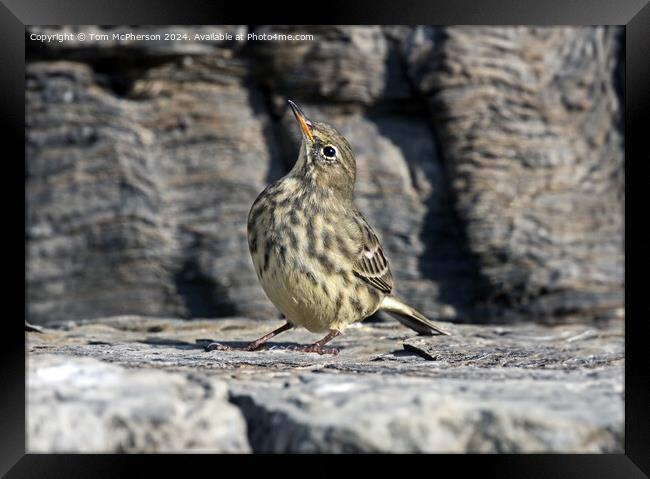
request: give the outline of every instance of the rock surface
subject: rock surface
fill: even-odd
[[[185,321],[127,316],[66,323],[28,334],[28,447],[29,451],[80,450],[178,451],[193,450],[275,452],[623,452],[623,334],[620,322],[610,322],[599,327],[571,325],[549,327],[530,325],[495,326],[449,325],[451,337],[419,337],[393,322],[365,323],[351,327],[331,344],[342,349],[338,356],[321,356],[285,350],[286,345],[311,342],[317,338],[304,331],[291,331],[275,339],[267,350],[257,352],[205,351],[204,347],[213,340],[235,346],[268,332],[280,322],[237,318]]]
[[[93,359],[52,355],[38,355],[29,358],[28,379],[29,400],[28,415],[28,451],[33,452],[173,452],[181,450],[200,452],[249,452],[245,422],[239,410],[228,402],[227,388],[223,382],[188,374],[169,374],[159,371],[127,369]]]
[[[245,238],[247,212],[256,195],[268,183],[285,174],[295,159],[297,129],[286,107],[286,98],[298,100],[313,117],[334,123],[348,136],[359,162],[358,203],[381,238],[393,267],[399,294],[431,316],[478,322],[500,319],[551,320],[621,315],[623,300],[623,155],[620,96],[620,28],[312,27],[31,27],[29,33],[133,33],[189,35],[182,41],[93,40],[28,44],[26,83],[27,309],[33,323],[121,314],[138,314],[177,317],[267,317],[277,314],[257,285]],[[219,33],[312,33],[314,41],[221,41]]]

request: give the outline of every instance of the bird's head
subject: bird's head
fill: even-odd
[[[302,139],[299,157],[293,169],[293,173],[321,188],[345,195],[352,195],[356,178],[356,162],[349,143],[341,133],[329,124],[313,121],[308,119],[297,104],[290,100],[288,100],[300,128]]]

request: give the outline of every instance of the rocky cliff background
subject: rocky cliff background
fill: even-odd
[[[622,30],[617,27],[566,28],[490,27],[232,27],[29,27],[27,33],[26,121],[26,277],[28,318],[35,323],[126,314],[174,317],[279,316],[259,286],[249,257],[245,233],[248,208],[265,185],[287,173],[296,157],[299,134],[285,100],[294,98],[311,117],[333,123],[346,135],[357,155],[359,178],[356,191],[358,204],[380,236],[391,262],[399,294],[432,317],[465,322],[524,321],[595,321],[623,316],[624,161],[622,84],[623,66]],[[57,33],[62,31],[176,33],[306,32],[315,35],[312,41],[74,41],[43,43],[29,40],[30,33]]]

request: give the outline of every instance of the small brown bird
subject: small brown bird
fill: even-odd
[[[393,295],[393,280],[388,261],[374,232],[354,204],[353,193],[356,176],[356,162],[348,141],[334,128],[328,124],[310,121],[293,101],[289,102],[302,133],[299,157],[291,171],[284,177],[268,186],[253,203],[248,218],[248,242],[254,266],[263,289],[271,301],[288,320],[282,327],[254,341],[243,349],[255,351],[274,336],[295,326],[301,326],[314,333],[328,333],[324,338],[310,345],[293,348],[299,351],[336,354],[339,350],[323,347],[325,343],[336,337],[351,323],[362,320],[379,310],[387,311],[408,327],[424,335],[448,334],[423,315]],[[207,349],[225,349],[214,342]]]

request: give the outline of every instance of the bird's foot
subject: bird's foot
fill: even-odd
[[[211,351],[215,350],[222,351],[256,351],[262,348],[265,345],[254,342],[252,342],[247,345],[243,347],[233,347],[216,342],[214,342],[209,344],[205,347],[205,351]]]
[[[284,331],[291,329],[294,326],[288,322],[279,328],[251,342],[246,346],[238,348],[231,347],[217,342],[210,343],[205,349],[207,351],[217,350],[224,351],[256,351],[263,348],[267,341]]]
[[[326,354],[337,355],[339,354],[340,350],[335,348],[326,347],[316,344],[312,344],[310,345],[302,345],[290,346],[286,348],[287,350],[301,352],[316,353],[322,355]]]
[[[310,345],[301,345],[289,346],[283,349],[291,351],[312,353],[316,353],[320,355],[330,354],[333,355],[338,355],[340,351],[339,349],[326,347],[316,344],[312,344]],[[216,350],[221,351],[246,351],[248,352],[257,351],[263,348],[264,344],[258,344],[254,342],[242,347],[233,347],[219,343],[213,342],[206,346],[204,350],[208,352]]]

